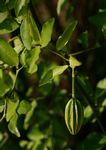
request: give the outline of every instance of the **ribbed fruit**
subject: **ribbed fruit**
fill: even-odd
[[[72,135],[76,135],[79,131],[81,127],[83,122],[84,114],[83,107],[80,101],[74,98],[71,98],[66,105],[65,110],[65,121],[68,129]]]

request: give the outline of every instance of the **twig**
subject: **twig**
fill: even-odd
[[[4,118],[5,118],[6,112],[6,99],[5,102],[3,114],[1,118],[0,117],[0,121],[1,123]]]
[[[90,48],[88,49],[83,50],[70,54],[73,56],[79,55],[83,53],[84,53],[97,49],[95,48]],[[102,47],[100,46],[101,47],[96,47],[98,48]]]
[[[69,60],[65,58],[65,57],[58,53],[52,50],[48,50],[50,51],[56,55],[60,57],[66,61],[70,61]]]

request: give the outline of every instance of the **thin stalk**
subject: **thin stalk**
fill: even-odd
[[[16,70],[16,74],[15,78],[12,89],[13,90],[15,86],[18,75],[20,71],[23,67],[23,65],[21,68]]]
[[[75,98],[75,75],[74,68],[72,68],[72,98]]]
[[[56,55],[60,57],[66,61],[70,61],[69,60],[65,58],[65,57],[58,53],[52,50],[48,50],[50,51]]]
[[[2,118],[1,116],[0,121],[1,123],[4,118],[5,118],[6,114],[6,99],[5,102],[3,113]]]
[[[79,51],[71,54],[73,56],[74,56],[88,52],[92,50],[95,50],[97,48],[90,48],[88,49]],[[102,46],[98,47],[99,48]]]

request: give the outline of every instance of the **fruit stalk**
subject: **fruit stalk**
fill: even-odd
[[[75,71],[73,67],[72,69],[72,97],[74,100],[75,96]]]

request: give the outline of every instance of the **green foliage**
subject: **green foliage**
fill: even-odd
[[[64,47],[68,42],[77,24],[77,21],[72,21],[66,28],[62,35],[58,37],[58,39],[56,43],[56,46],[57,50],[62,50]]]
[[[14,50],[10,45],[11,44],[8,44],[5,40],[1,39],[0,40],[0,60],[7,64],[11,66],[18,66],[19,60],[18,61],[18,56],[16,52]]]
[[[6,11],[4,12],[0,12],[0,23],[1,23],[7,18],[8,14],[8,12]]]
[[[82,1],[80,4],[78,0],[72,1],[62,0],[58,0],[57,3],[53,0],[52,1],[36,0],[0,0],[0,150],[7,150],[10,148],[12,150],[69,150],[73,149],[82,150],[106,150],[106,123],[105,119],[106,107],[106,66],[105,68],[106,60],[106,47],[105,43],[106,37],[106,3],[104,0],[98,1]]]
[[[51,36],[53,29],[54,22],[54,18],[51,19],[44,23],[42,28],[41,35],[41,44],[42,48],[48,45],[48,44],[51,40]],[[46,33],[46,34],[45,35],[45,33]]]
[[[20,30],[20,34],[25,47],[29,50],[31,49],[31,42],[30,29],[28,16],[24,18],[21,25]]]
[[[98,150],[102,149],[103,146],[106,142],[106,136],[100,135],[94,132],[92,133],[85,139],[83,143],[82,142],[78,148],[78,150],[86,149],[87,150],[93,149],[94,150]]]
[[[40,82],[40,86],[51,82],[55,77],[63,73],[68,67],[69,66],[65,65],[63,66],[59,66],[53,67],[53,68],[49,70],[45,73],[44,74],[41,78]]]
[[[18,137],[20,137],[20,134],[17,127],[17,124],[18,116],[16,112],[12,117],[8,125],[8,128],[10,132],[14,134]]]
[[[62,9],[64,5],[67,0],[58,0],[57,7],[57,14],[59,15],[60,14]]]
[[[11,18],[7,18],[9,19],[5,19],[0,25],[0,34],[5,34],[10,33],[16,30],[19,26],[17,22],[13,19]]]

